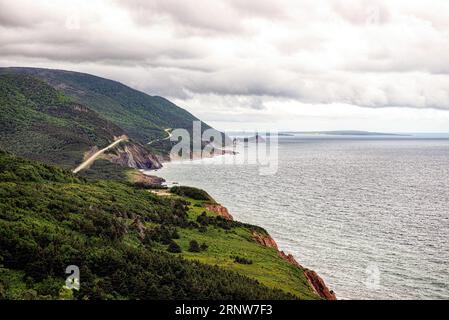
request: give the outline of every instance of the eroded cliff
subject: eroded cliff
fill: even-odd
[[[113,163],[115,163],[125,167],[128,167],[138,169],[158,169],[162,167],[161,161],[157,156],[153,154],[141,145],[137,143],[133,142],[128,142],[119,145],[112,150],[105,153],[103,157]]]
[[[271,248],[275,249],[280,257],[289,263],[303,271],[305,276],[314,292],[322,298],[328,300],[336,300],[336,296],[334,292],[327,287],[324,281],[315,271],[311,270],[305,268],[297,262],[293,255],[285,253],[286,252],[280,250],[276,242],[268,233],[264,233],[257,231],[253,231],[252,234],[253,240],[265,247]],[[208,210],[213,212],[226,219],[233,220],[233,217],[225,207],[219,204],[207,204],[206,207]]]

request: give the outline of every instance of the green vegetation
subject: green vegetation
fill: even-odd
[[[78,173],[79,176],[84,177],[88,179],[94,180],[98,180],[102,179],[120,181],[125,181],[129,180],[129,175],[135,170],[123,167],[117,164],[115,164],[103,159],[98,159],[87,169],[83,170]]]
[[[197,188],[185,186],[175,186],[171,188],[170,187],[170,192],[174,194],[176,194],[183,197],[187,197],[196,200],[200,200],[212,202],[214,203],[215,202],[211,196],[205,191]]]
[[[111,181],[91,181],[54,167],[25,160],[0,151],[0,296],[7,299],[238,299],[268,299],[317,298],[304,281],[304,272],[279,258],[275,251],[261,246],[251,239],[251,230],[243,225],[234,223],[229,231],[214,225],[203,226],[195,221],[204,209],[194,205],[202,202],[175,197],[159,197],[130,184]],[[69,265],[80,266],[81,278],[81,291],[64,289],[65,269]],[[236,263],[229,256],[236,255],[241,256],[254,262],[251,266]],[[202,244],[199,251],[189,252],[192,240]],[[207,229],[203,234],[197,230],[202,227]]]
[[[256,231],[260,234],[267,234],[262,228],[231,220],[225,229],[212,223],[205,226],[198,223],[197,229],[185,228],[179,230],[180,239],[175,241],[182,247],[182,255],[187,259],[211,265],[216,265],[224,269],[234,271],[257,280],[262,284],[272,288],[277,288],[290,293],[302,299],[318,299],[310,287],[302,269],[297,268],[279,257],[278,253],[275,249],[262,246],[253,240],[252,232]],[[206,215],[213,220],[222,218],[217,216],[212,212],[203,213],[205,209],[194,205],[202,203],[201,201],[192,201],[189,206],[188,219],[192,221],[197,221],[198,217]],[[207,251],[193,252],[188,251],[192,240],[209,245]],[[236,256],[240,257],[240,262],[244,259],[252,264],[243,264],[235,261]]]
[[[173,253],[181,253],[182,251],[181,247],[175,242],[173,240],[171,241],[170,242],[168,246],[167,251]]]
[[[151,180],[136,180],[136,172],[104,160],[106,156],[117,155],[118,148],[109,150],[103,159],[95,161],[91,167],[75,175],[63,169],[72,169],[79,164],[93,146],[100,148],[107,146],[118,136],[126,134],[135,145],[167,137],[166,128],[190,128],[195,117],[162,98],[149,96],[116,82],[81,73],[52,70],[20,68],[0,68],[0,148],[9,152],[0,151],[0,299],[318,299],[305,278],[304,271],[283,260],[276,250],[262,246],[253,239],[253,233],[266,234],[263,228],[235,221],[230,221],[207,210],[207,205],[216,203],[207,192],[196,188],[178,186],[157,195],[151,192],[154,186]],[[81,272],[81,291],[73,291],[64,287],[67,265],[78,265]],[[157,153],[166,154],[172,145],[169,140],[158,140],[150,146],[138,146],[145,156]]]
[[[57,164],[66,168],[72,168],[77,164],[81,162],[84,154],[92,146],[105,146],[112,142],[114,137],[122,135],[123,131],[115,125],[101,118],[97,113],[78,103],[74,102],[67,96],[56,90],[41,80],[25,75],[8,74],[0,75],[0,105],[1,109],[0,118],[0,148],[24,157],[52,164]]]
[[[253,264],[252,260],[242,257],[238,256],[231,256],[232,259],[234,259],[234,262],[242,264],[244,264],[248,265]]]
[[[173,143],[169,140],[167,130],[174,128],[182,128],[192,132],[192,123],[199,120],[188,112],[161,97],[151,96],[128,87],[118,82],[86,74],[57,70],[26,68],[0,68],[0,148],[26,158],[36,160],[68,169],[73,169],[82,162],[85,155],[94,147],[101,149],[113,142],[116,137],[126,135],[129,139],[129,143],[135,147],[148,159],[147,163],[139,165],[149,168],[153,167],[153,161],[149,159],[155,155],[167,158]],[[118,169],[118,174],[113,173],[114,166],[108,166],[103,163],[98,165],[100,170],[92,170],[84,175],[90,178],[119,179],[123,178],[123,170]],[[208,125],[202,123],[202,130],[211,129]],[[114,153],[117,149],[110,149],[108,153]]]
[[[96,112],[103,118],[121,128],[131,138],[143,144],[153,140],[166,138],[167,134],[163,129],[172,128],[183,128],[192,131],[192,121],[200,121],[196,117],[162,97],[151,96],[126,86],[118,82],[87,74],[67,71],[31,68],[0,68],[0,72],[30,75],[45,81],[54,87],[61,88],[65,94],[77,102],[87,106],[92,110]],[[172,146],[168,140],[163,140],[152,145],[152,147],[166,152]],[[207,124],[202,123],[203,130],[210,128]]]
[[[189,244],[189,250],[187,251],[192,252],[201,252],[201,250],[200,246],[196,240],[191,240]]]

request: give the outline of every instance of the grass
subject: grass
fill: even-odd
[[[208,201],[195,200],[177,195],[160,197],[142,188],[135,187],[132,183],[102,180],[94,181],[79,177],[61,169],[15,157],[0,151],[0,297],[11,299],[64,299],[72,298],[61,291],[67,265],[75,264],[83,268],[84,277],[82,290],[71,297],[78,299],[111,299],[125,297],[131,299],[285,299],[318,299],[306,280],[302,269],[296,267],[281,258],[275,249],[264,247],[252,239],[252,231],[265,232],[260,228],[238,222],[212,218],[200,220],[208,226],[197,223],[197,217],[205,211],[210,216],[216,215],[204,208]],[[191,240],[207,244],[207,250],[196,253],[188,251]],[[167,254],[167,244],[174,241],[182,248],[182,254]],[[252,265],[235,262],[235,256],[252,261]],[[136,226],[138,221],[147,228]]]
[[[196,260],[209,265],[216,265],[225,269],[237,272],[248,277],[252,278],[269,287],[279,289],[293,294],[303,299],[316,299],[317,297],[312,291],[306,279],[303,271],[284,260],[279,257],[278,253],[275,249],[265,247],[259,244],[252,239],[251,230],[245,227],[238,227],[231,230],[226,230],[212,226],[208,226],[206,232],[202,233],[195,229],[179,229],[180,239],[175,241],[180,245],[183,251],[182,256],[187,259],[192,260]],[[188,199],[191,204],[189,207],[189,219],[196,221],[196,217],[204,211],[209,215],[216,215],[202,207],[196,206],[202,203],[201,201]],[[188,251],[190,240],[195,240],[200,244],[205,243],[209,246],[207,250],[199,253],[193,253]],[[254,262],[250,265],[241,264],[234,262],[232,256],[240,256]]]
[[[105,179],[109,180],[122,181],[131,181],[131,176],[135,170],[135,169],[124,167],[120,165],[112,163],[106,160],[102,159],[97,159],[90,167],[79,172],[79,176],[94,180]]]

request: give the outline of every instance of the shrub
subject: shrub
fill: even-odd
[[[181,253],[182,251],[181,247],[175,242],[173,241],[171,241],[168,246],[167,251],[173,253]]]
[[[189,244],[189,250],[187,251],[192,252],[200,252],[201,250],[199,245],[197,241],[195,240],[191,240]]]
[[[263,286],[257,281],[231,271],[193,261],[187,261],[180,256],[166,253],[147,247],[154,242],[166,243],[168,252],[179,253],[183,250],[172,240],[178,236],[175,231],[184,228],[199,228],[198,223],[187,220],[185,202],[153,196],[147,192],[125,183],[102,181],[95,182],[74,178],[71,173],[36,163],[31,165],[36,169],[36,177],[47,179],[45,183],[30,181],[24,176],[16,175],[15,181],[5,182],[0,179],[0,299],[121,299],[140,300],[163,299],[213,299],[256,300],[291,299],[296,297],[283,292]],[[81,289],[70,292],[61,290],[65,280],[64,269],[70,264],[79,265],[82,282]],[[0,171],[10,178],[15,176],[10,174],[23,164],[28,162],[0,152]],[[131,227],[137,216],[145,226],[143,240],[132,231]],[[203,243],[199,250],[203,250],[208,246]],[[213,217],[209,217],[213,222],[217,220]]]
[[[191,198],[195,200],[199,200],[206,201],[215,202],[211,196],[205,191],[197,188],[184,186],[175,186],[171,188],[170,187],[170,192],[178,195]]]
[[[144,243],[149,244],[153,241],[158,242],[164,244],[170,244],[172,241],[172,239],[179,239],[180,237],[177,231],[174,227],[169,226],[165,226],[161,225],[163,226],[157,226],[156,228],[148,230],[145,232]]]
[[[253,261],[249,259],[247,259],[243,257],[235,256],[231,256],[231,258],[233,258],[235,263],[243,264],[248,265],[254,264],[253,263]]]
[[[202,212],[202,214],[197,217],[197,222],[204,226],[207,226],[209,223],[209,219],[206,213],[207,212]]]
[[[208,245],[207,244],[203,242],[200,247],[201,251],[206,251],[208,249]]]

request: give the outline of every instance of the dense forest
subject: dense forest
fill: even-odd
[[[60,89],[66,95],[71,97],[74,101],[87,106],[98,114],[104,119],[118,126],[131,138],[143,144],[155,139],[160,139],[166,137],[165,128],[182,128],[192,130],[192,121],[201,121],[188,112],[162,97],[149,95],[133,89],[118,82],[83,73],[59,70],[32,68],[0,68],[0,73],[31,76],[42,80],[54,87]],[[157,147],[164,150],[171,147],[168,141],[163,140],[159,143],[152,144],[152,147]],[[210,128],[207,124],[202,123],[203,130]]]
[[[123,134],[123,130],[109,121],[103,119],[95,112],[85,106],[75,102],[70,98],[41,80],[27,75],[8,74],[0,76],[0,148],[24,157],[62,166],[72,169],[78,163],[82,161],[83,155],[91,146],[107,146],[115,137]]]
[[[168,139],[168,130],[181,128],[192,132],[193,121],[200,121],[196,117],[162,97],[148,95],[128,87],[118,82],[87,74],[58,70],[27,68],[0,68],[0,148],[26,158],[37,160],[68,169],[73,168],[80,164],[90,151],[106,147],[119,137],[124,136],[128,137],[127,144],[137,148],[140,154],[150,154],[159,159],[167,159],[174,143]],[[102,163],[102,175],[95,171],[88,174],[106,178],[112,174],[116,167]],[[147,169],[159,166],[153,161],[147,165]],[[202,130],[211,129],[207,124],[202,123]]]
[[[257,239],[269,236],[263,228],[227,219],[209,208],[219,205],[206,191],[179,185],[170,189],[157,190],[158,186],[134,178],[141,173],[126,166],[130,163],[113,161],[113,156],[132,160],[166,155],[171,146],[166,129],[189,128],[196,118],[163,98],[150,96],[113,81],[81,73],[55,70],[20,68],[0,68],[0,299],[301,299],[319,299],[305,276],[305,270],[285,260],[276,249],[263,245]],[[129,137],[126,142],[104,154],[90,166],[76,175],[70,172],[91,153],[105,147],[122,135]],[[81,287],[79,291],[65,287],[66,267],[71,265],[79,266]],[[158,139],[150,146],[146,143],[152,139]],[[135,153],[125,153],[128,147]]]
[[[195,259],[186,260],[179,254],[169,252],[170,245],[175,241],[179,243],[185,232],[199,233],[206,226],[216,229],[221,227],[214,219],[205,221],[189,218],[189,201],[176,196],[168,198],[159,197],[146,190],[134,187],[131,183],[87,180],[55,167],[22,159],[1,150],[0,155],[0,298],[9,299],[294,299],[300,297],[263,285],[258,281],[233,271],[202,263]],[[80,291],[64,289],[65,269],[69,265],[77,265],[80,269],[82,286]],[[189,248],[199,255],[209,250],[207,243],[201,243],[200,250]],[[196,244],[186,238],[190,245],[196,248]]]

